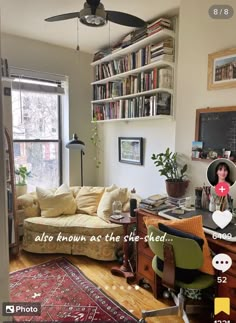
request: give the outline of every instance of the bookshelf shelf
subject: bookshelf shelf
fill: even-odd
[[[93,104],[96,104],[109,102],[118,101],[124,99],[135,98],[133,97],[144,96],[154,94],[160,92],[167,92],[171,94],[173,94],[173,90],[172,89],[162,88],[156,88],[158,89],[154,89],[146,91],[135,93],[127,95],[114,97],[105,99],[98,100],[94,100],[90,102]]]
[[[123,118],[119,118],[103,120],[92,121],[92,123],[99,122],[99,123],[116,122],[122,122],[120,121],[126,122],[135,121],[152,120],[159,120],[163,119],[168,120],[174,120],[174,117],[171,115],[159,115],[155,116],[149,116],[139,117]]]
[[[175,38],[175,32],[171,30],[164,28],[162,30],[139,41],[125,48],[119,50],[110,54],[99,60],[93,62],[91,65],[94,66],[101,64],[126,55],[127,54],[135,51],[150,44],[160,41],[164,40],[169,37]]]
[[[173,109],[175,69],[175,31],[163,27],[161,30],[124,48],[116,50],[112,53],[90,64],[94,69],[94,80],[91,84],[93,87],[93,99],[91,102],[91,111],[92,121],[101,122],[147,120],[173,118]]]
[[[138,68],[134,69],[118,74],[116,74],[110,77],[96,81],[91,83],[93,85],[105,84],[108,82],[119,80],[125,78],[130,75],[133,75],[141,73],[141,72],[153,70],[153,68],[157,67],[159,68],[168,66],[173,68],[175,63],[171,62],[160,60],[161,61],[156,61]]]
[[[14,254],[18,254],[19,250],[18,235],[18,230],[16,214],[16,206],[15,185],[14,162],[13,151],[13,147],[12,138],[7,128],[6,127],[4,132],[5,136],[5,144],[7,148],[5,151],[7,160],[10,160],[8,161],[6,170],[7,172],[7,186],[8,208],[8,219],[9,241],[9,248],[14,249]]]

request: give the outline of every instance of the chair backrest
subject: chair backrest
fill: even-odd
[[[148,242],[151,249],[156,256],[162,260],[164,260],[164,251],[163,253],[164,242],[167,242],[173,246],[174,253],[175,257],[175,263],[176,267],[187,269],[198,269],[202,266],[203,262],[203,254],[201,249],[197,242],[192,239],[184,238],[171,235],[163,232],[157,228],[153,226],[148,226],[148,234],[149,240]]]

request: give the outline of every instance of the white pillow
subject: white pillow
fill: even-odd
[[[116,188],[112,190],[109,189],[111,188],[107,188],[103,194],[98,206],[97,213],[98,217],[99,217],[107,221],[112,213],[112,203],[117,200],[121,201],[122,205],[127,201],[127,195],[128,189],[126,188]]]
[[[41,211],[41,216],[44,217],[55,217],[65,214],[63,215],[68,215],[75,214],[76,210],[76,203],[72,193],[70,189],[67,184],[63,184],[54,192],[51,191],[53,190],[36,187],[36,190]]]

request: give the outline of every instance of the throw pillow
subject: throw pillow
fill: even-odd
[[[200,247],[202,249],[204,242],[204,240],[197,236],[192,234],[187,233],[165,225],[163,223],[159,223],[159,229],[163,232],[165,232],[174,236],[185,238],[192,239],[196,241]],[[176,267],[175,273],[175,277],[176,279],[186,283],[190,283],[194,281],[199,274],[200,274],[198,270],[183,269],[183,268]],[[164,265],[164,261],[159,258],[157,258],[157,266],[160,271],[163,271]]]
[[[159,229],[163,232],[165,232],[172,235],[184,238],[191,239],[195,240],[197,242],[201,249],[203,248],[204,240],[198,236],[195,235],[190,233],[186,233],[185,231],[181,231],[172,227],[169,226],[162,223],[159,223]]]
[[[146,226],[153,225],[157,227],[159,223],[163,223],[169,226],[180,230],[188,233],[193,234],[203,239],[204,241],[203,248],[203,252],[204,260],[203,265],[199,270],[202,272],[212,275],[214,275],[214,269],[212,265],[212,259],[210,249],[208,245],[208,243],[203,230],[202,217],[200,214],[199,216],[195,216],[190,218],[177,220],[167,220],[157,219],[157,217],[153,216],[149,216],[143,217],[144,223],[145,221]]]
[[[63,184],[54,192],[51,191],[53,190],[36,187],[36,190],[41,211],[41,216],[44,217],[56,217],[62,215],[62,214],[67,215],[75,214],[76,210],[76,203],[72,193],[69,188],[67,184]]]
[[[97,213],[98,216],[103,219],[103,220],[108,221],[110,216],[112,213],[112,203],[117,200],[120,201],[121,201],[122,204],[126,202],[127,198],[127,188],[117,188],[111,191],[109,189],[105,189],[105,191],[98,206]]]
[[[71,186],[70,189],[72,193],[74,198],[76,198],[76,197],[78,194],[81,188],[81,186]]]
[[[99,187],[83,186],[79,191],[76,197],[77,211],[79,213],[87,214],[92,215],[96,215],[97,210],[98,206],[99,203],[104,191],[104,187]]]

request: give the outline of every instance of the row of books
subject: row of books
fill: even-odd
[[[9,74],[8,62],[7,59],[1,58],[1,69],[2,77],[7,77],[11,76]]]
[[[162,17],[152,22],[141,28],[135,30],[128,34],[117,42],[112,48],[107,48],[95,53],[94,56],[94,61],[98,60],[110,54],[120,50],[121,49],[129,46],[141,40],[162,30],[163,29],[168,29],[172,30],[173,28],[171,19],[166,18]]]
[[[8,211],[9,213],[13,212],[13,195],[12,191],[9,190],[11,189],[7,189],[7,199]]]
[[[158,69],[156,68],[151,71],[147,72],[142,72],[136,76],[132,75],[120,81],[110,82],[105,84],[93,85],[93,100],[98,100],[121,96],[138,93],[158,88],[166,88],[173,89],[173,72],[171,68],[164,68]]]
[[[93,107],[93,119],[100,120],[120,119],[125,118],[131,118],[152,116],[161,115],[170,115],[171,109],[171,95],[166,92],[160,92],[153,96],[147,97],[138,97],[127,100],[121,100],[113,102],[102,104],[95,104]]]
[[[131,53],[119,59],[111,61],[107,63],[101,64],[95,66],[95,79],[96,81],[116,75],[147,65],[156,60],[164,59],[166,58],[169,62],[174,60],[173,44],[173,40],[169,37],[167,40],[151,45],[146,46],[140,49],[136,52]]]

